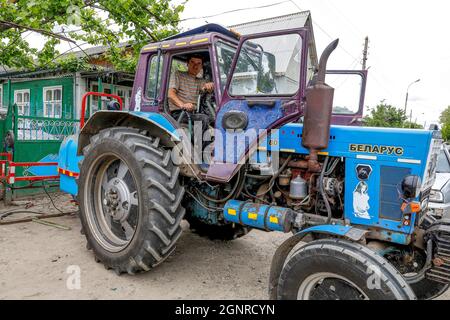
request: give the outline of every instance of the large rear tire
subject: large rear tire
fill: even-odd
[[[91,138],[90,143],[83,151],[84,158],[80,166],[79,191],[80,216],[83,232],[86,236],[88,249],[92,249],[96,260],[103,263],[107,269],[113,268],[118,274],[126,272],[130,274],[149,270],[164,261],[174,251],[176,243],[182,232],[180,224],[185,212],[181,204],[185,189],[178,182],[179,168],[172,163],[170,151],[159,144],[159,138],[152,138],[141,133],[136,129],[119,127],[104,130]]]
[[[406,300],[415,299],[415,295],[400,273],[382,257],[366,247],[355,243],[336,239],[327,239],[314,241],[305,245],[292,255],[283,268],[279,279],[278,292],[278,298],[288,300],[396,300]]]

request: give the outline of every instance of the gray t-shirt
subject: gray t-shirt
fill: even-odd
[[[169,83],[169,88],[175,89],[179,99],[185,103],[191,103],[195,105],[197,104],[198,97],[201,89],[206,82],[206,80],[198,78],[189,74],[186,72],[179,71],[175,71],[171,76]],[[177,106],[169,99],[169,107],[170,111],[180,110],[181,109]]]

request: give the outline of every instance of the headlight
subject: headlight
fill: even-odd
[[[442,192],[435,190],[431,190],[429,200],[433,202],[437,202],[442,203],[444,201],[444,197]]]
[[[405,199],[412,199],[418,197],[420,193],[421,185],[421,180],[419,176],[413,175],[407,175],[403,180],[401,184],[403,195]]]

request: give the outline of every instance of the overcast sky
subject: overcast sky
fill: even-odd
[[[293,0],[298,6],[289,1],[277,0],[233,0],[219,1],[189,0],[181,18],[205,16],[241,8],[254,7],[281,2],[281,4],[267,8],[246,10],[204,19],[189,20],[181,23],[183,28],[187,29],[201,25],[206,22],[230,25],[297,12],[301,10],[311,10],[318,51],[319,55],[333,38],[340,38],[340,49],[333,54],[329,62],[329,69],[359,69],[366,34],[370,39],[368,67],[370,66],[366,100],[366,106],[374,106],[382,100],[399,107],[404,107],[406,90],[410,83],[420,78],[420,82],[411,86],[408,108],[413,110],[413,122],[417,117],[417,122],[423,124],[438,121],[440,112],[450,104],[450,42],[446,31],[450,31],[450,2],[443,0],[430,0],[425,2],[416,0],[370,0]]]
[[[368,67],[370,67],[365,106],[373,107],[383,100],[392,105],[403,108],[405,104],[406,89],[410,83],[420,78],[420,82],[411,86],[407,114],[413,109],[412,120],[428,126],[431,122],[437,122],[441,111],[450,105],[450,42],[447,34],[450,29],[450,2],[445,0],[430,0],[426,1],[412,0],[272,0],[188,0],[181,19],[213,15],[232,10],[280,3],[267,8],[245,10],[204,19],[191,19],[180,23],[183,30],[199,26],[207,22],[221,24],[226,26],[308,10],[311,11],[317,48],[319,56],[332,39],[340,38],[340,47],[332,54],[328,65],[328,69],[361,69],[361,63],[364,39],[366,35],[370,38]],[[43,46],[39,36],[33,35],[28,40],[37,47]],[[173,0],[179,3],[185,0]]]

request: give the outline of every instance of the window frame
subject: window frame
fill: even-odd
[[[161,98],[161,90],[163,86],[163,82],[164,60],[164,54],[162,51],[159,55],[159,52],[157,51],[151,54],[150,54],[147,60],[144,89],[145,88],[143,97],[144,96],[146,100],[153,102],[154,105],[158,105]],[[156,100],[155,97],[150,97],[149,92],[149,78],[152,60],[153,58],[158,59],[158,56],[160,56],[160,61],[158,86],[157,91],[158,89],[158,94]]]
[[[31,96],[30,89],[16,89],[18,90],[14,90],[14,104],[16,104],[18,108],[18,115],[26,116],[30,116],[31,112]],[[24,114],[26,113],[22,111],[21,113],[20,109],[25,107],[24,102],[25,101],[20,102],[21,105],[18,104],[17,99],[17,94],[22,94],[22,100],[23,98],[25,93],[28,93],[29,98],[28,105],[28,114]]]
[[[3,105],[3,84],[0,83],[0,109],[6,109]]]
[[[43,117],[50,118],[55,118],[59,119],[63,118],[63,103],[62,105],[63,99],[63,87],[62,85],[59,85],[55,86],[43,87]],[[54,91],[56,90],[60,90],[61,92],[61,100],[53,100],[54,96]],[[58,102],[59,101],[60,105],[60,115],[59,117],[55,117],[55,106]],[[47,91],[52,91],[52,97],[53,101],[47,101],[46,99],[46,95]],[[51,105],[51,111],[50,115],[47,115],[46,108],[47,110],[47,104],[50,103]]]
[[[172,75],[172,71],[173,63],[174,59],[182,60],[178,58],[181,55],[188,55],[198,53],[208,53],[210,61],[212,62],[211,57],[215,53],[210,50],[210,47],[200,47],[198,48],[193,48],[189,50],[177,51],[172,52],[168,55],[167,60],[166,68],[167,76],[165,80],[163,78],[164,84],[164,90],[163,97],[164,95],[163,108],[164,111],[170,113],[169,108],[169,99],[168,94],[169,90],[169,86]],[[215,88],[214,92],[217,92],[217,85],[215,80],[216,78],[216,72],[215,68],[211,65],[212,79],[213,83],[214,81]],[[219,94],[215,93],[216,102],[218,100]],[[187,61],[186,64],[187,67]]]
[[[359,94],[359,107],[357,111],[353,113],[334,113],[334,105],[335,101],[333,101],[333,114],[332,112],[333,117],[349,117],[353,118],[356,116],[362,116],[364,111],[364,106],[366,90],[367,80],[367,70],[339,70],[331,69],[326,71],[326,75],[356,75],[361,77],[361,84]],[[333,89],[337,90],[340,88],[335,88]]]

